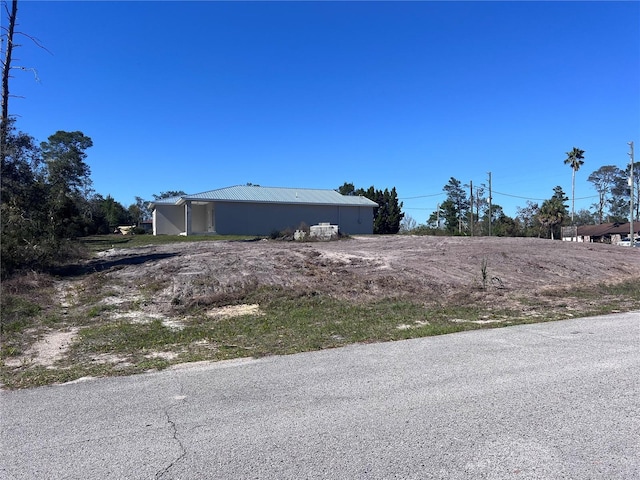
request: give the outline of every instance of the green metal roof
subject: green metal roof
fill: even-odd
[[[354,206],[377,207],[377,203],[364,197],[358,196],[345,196],[334,190],[289,188],[275,187],[266,187],[250,185],[228,187],[195,194],[154,201],[150,204],[168,204],[179,205],[187,201],[213,201],[236,202],[267,203],[302,204]]]

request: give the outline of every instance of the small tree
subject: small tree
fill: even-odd
[[[342,195],[348,196],[352,196],[355,195],[355,187],[353,183],[348,183],[346,182],[336,190]]]
[[[140,223],[151,218],[152,214],[151,210],[149,208],[149,202],[137,196],[135,197],[136,203],[132,204],[128,207],[128,211],[131,218],[140,227]]]
[[[378,207],[374,209],[374,217],[373,234],[395,234],[399,232],[400,228],[400,223],[405,215],[401,212],[402,202],[398,202],[397,193],[394,186],[390,192],[387,188],[383,191],[374,189],[372,185],[366,192],[364,196],[378,203]]]
[[[426,222],[426,226],[429,228],[436,230],[440,230],[441,229],[440,220],[440,216],[441,212],[440,205],[438,205],[436,210],[431,213]]]
[[[588,209],[581,209],[576,212],[574,220],[576,226],[587,225],[591,225],[597,222],[598,218],[593,215]]]
[[[631,171],[631,166],[629,163],[624,170],[619,169],[618,174],[614,180],[611,190],[610,207],[610,216],[609,221],[614,222],[624,222],[629,221],[629,205],[631,190],[630,186],[628,182]],[[634,162],[633,190],[634,194],[633,204],[634,208],[632,213],[634,222],[640,221],[640,162]]]
[[[493,204],[491,208],[491,215],[490,219],[493,226],[493,234],[496,236],[516,236],[518,232],[518,226],[514,219],[505,214],[503,208],[499,205]],[[485,216],[489,217],[489,211],[488,207]],[[488,218],[484,220],[490,220]]]
[[[85,163],[86,155],[85,150],[93,145],[92,139],[77,131],[73,132],[59,131],[49,137],[47,142],[42,142],[41,147],[45,169],[44,173],[47,186],[47,197],[46,201],[50,223],[50,228],[49,232],[52,238],[71,238],[81,235],[84,230],[82,211],[88,195],[91,184],[89,166]]]
[[[567,207],[564,202],[568,200],[561,187],[558,186],[554,188],[554,195],[549,199],[543,202],[538,212],[538,218],[542,227],[545,227],[552,240],[560,236],[559,228],[565,220],[567,216]]]
[[[35,173],[39,167],[40,151],[34,139],[28,135],[14,130],[12,121],[10,121],[7,129],[5,149],[3,153],[4,160],[0,170],[0,194],[1,198],[0,209],[1,239],[0,243],[1,273],[3,278],[17,268],[33,266],[43,261],[42,255],[45,253],[40,244],[43,230],[48,221],[41,201],[45,196],[44,185],[38,181]]]
[[[539,205],[527,199],[525,207],[518,207],[516,211],[517,215],[516,218],[520,221],[523,236],[534,236],[540,234],[540,224],[538,216],[539,212]]]
[[[108,225],[110,231],[119,225],[126,225],[132,222],[128,211],[110,195],[109,195],[100,202],[100,206]]]
[[[415,219],[409,215],[404,215],[403,219],[400,225],[400,232],[403,233],[407,233],[412,231],[417,227],[417,223]]]
[[[399,232],[401,223],[404,217],[404,213],[401,211],[403,203],[398,201],[397,193],[394,186],[390,191],[387,188],[383,193],[383,199],[386,210],[386,217],[383,221],[384,227],[380,233],[389,234],[395,234]]]
[[[601,167],[597,170],[590,174],[587,180],[593,185],[598,194],[598,202],[592,205],[596,208],[596,216],[599,224],[603,224],[607,209],[610,205],[611,197],[611,193],[616,184],[616,180],[624,174],[622,170],[613,165],[606,165]]]
[[[366,191],[362,189],[356,189],[352,183],[345,183],[336,190],[343,195],[361,195],[377,203],[378,207],[374,208],[374,213],[373,234],[397,234],[400,230],[400,225],[404,216],[401,210],[403,205],[398,199],[397,193],[394,186],[391,190],[385,189],[384,191],[370,187]]]
[[[440,204],[439,211],[439,216],[441,221],[444,222],[444,227],[447,232],[452,235],[460,232],[461,224],[460,212],[453,200],[448,199]]]
[[[461,182],[452,176],[449,181],[442,189],[447,193],[447,198],[441,205],[442,212],[447,230],[451,233],[456,233],[461,234],[466,223],[465,221],[469,211],[470,203],[462,186]]]

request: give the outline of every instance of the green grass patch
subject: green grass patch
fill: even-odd
[[[472,291],[464,298],[452,297],[445,303],[423,303],[407,297],[389,298],[368,302],[339,299],[315,292],[272,287],[250,286],[236,295],[205,302],[196,302],[189,306],[177,306],[175,312],[183,328],[165,324],[159,319],[138,323],[115,319],[103,314],[109,310],[122,308],[98,303],[111,286],[100,273],[87,284],[85,291],[79,291],[78,305],[69,308],[67,312],[46,305],[21,294],[2,295],[2,312],[4,335],[3,358],[14,357],[26,351],[38,332],[74,325],[80,327],[78,335],[65,357],[50,368],[25,363],[16,367],[1,366],[2,381],[7,388],[19,388],[64,382],[87,376],[125,375],[160,369],[182,362],[289,354],[338,347],[351,344],[390,341],[453,333],[462,331],[538,322],[640,309],[640,289],[635,281],[560,290],[520,299],[497,296],[481,301],[487,295]],[[260,313],[231,317],[212,316],[211,312],[216,306],[259,303]]]
[[[114,306],[110,305],[98,304],[90,307],[85,315],[89,318],[95,318],[101,316],[103,313],[108,312],[114,310]]]
[[[160,320],[154,320],[148,323],[138,324],[123,322],[119,322],[83,328],[80,333],[80,341],[74,349],[79,352],[133,354],[145,350],[152,350],[182,343],[186,340],[180,331],[174,331],[164,326]]]
[[[7,294],[0,296],[0,333],[5,334],[18,333],[29,327],[33,322],[33,318],[37,317],[42,310],[41,306],[22,296]]]
[[[145,372],[151,370],[160,370],[169,366],[169,362],[161,359],[149,359],[138,364],[120,367],[107,364],[79,364],[64,368],[52,369],[40,366],[12,371],[5,369],[0,369],[0,379],[6,388],[15,389],[36,387],[73,381],[85,377],[101,377],[117,375],[130,375]]]
[[[209,317],[202,313],[188,321],[181,329],[167,327],[159,320],[143,323],[118,322],[82,328],[79,340],[70,354],[78,359],[103,354],[125,355],[131,358],[140,358],[152,351],[181,351],[178,360],[216,360],[249,356],[259,357],[267,355],[286,354],[336,347],[354,343],[388,341],[442,334],[483,327],[475,324],[448,321],[453,314],[457,319],[477,319],[479,313],[477,309],[466,307],[458,309],[428,309],[421,305],[403,300],[378,302],[371,304],[355,304],[322,296],[299,297],[294,295],[288,296],[277,290],[279,295],[264,306],[260,315],[246,315],[222,319]],[[398,328],[409,324],[409,328]]]
[[[640,301],[640,284],[637,279],[611,284],[599,284],[591,286],[578,286],[571,288],[562,287],[564,288],[551,289],[544,291],[543,295],[549,297],[572,298],[580,298],[597,300],[603,296],[619,296],[624,297],[629,300]]]
[[[486,327],[481,324],[466,323],[461,320],[477,320],[481,311],[474,307],[429,307],[407,300],[382,301],[368,304],[356,304],[323,296],[287,296],[278,291],[278,296],[262,306],[263,314],[215,320],[209,320],[204,316],[197,317],[183,332],[191,338],[207,338],[221,345],[232,346],[236,351],[249,352],[254,356],[294,353],[335,347],[355,343],[389,341],[448,333]]]
[[[596,287],[596,291],[601,294],[616,296],[620,296],[640,302],[640,283],[636,280],[634,281],[628,281],[611,285],[599,285]],[[579,289],[578,292],[589,296],[589,290],[585,290]]]

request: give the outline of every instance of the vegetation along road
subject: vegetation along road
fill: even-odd
[[[180,363],[286,354],[343,346],[348,344],[389,341],[469,330],[640,309],[640,250],[601,244],[580,244],[532,238],[442,237],[401,235],[356,237],[330,242],[293,242],[259,239],[227,240],[168,238],[143,235],[132,237],[102,236],[84,239],[96,251],[94,258],[60,269],[52,275],[34,274],[15,276],[2,283],[2,384],[9,389],[63,382],[85,377],[129,374],[161,369]]]
[[[640,312],[465,332],[389,343],[362,344],[302,354],[184,365],[151,374],[82,381],[59,386],[0,392],[3,416],[1,440],[0,478],[167,479],[315,479],[508,479],[562,479],[625,480],[640,478],[638,389]]]

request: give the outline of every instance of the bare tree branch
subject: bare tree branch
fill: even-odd
[[[53,55],[53,53],[43,45],[41,41],[36,37],[35,37],[23,32],[16,31],[15,30],[14,35],[21,35],[29,39],[38,47],[44,50],[50,54]],[[20,45],[15,45],[18,46]]]
[[[11,69],[14,69],[24,71],[28,71],[34,74],[34,80],[39,83],[40,83],[40,78],[38,75],[38,70],[32,67],[18,66],[12,66]]]

